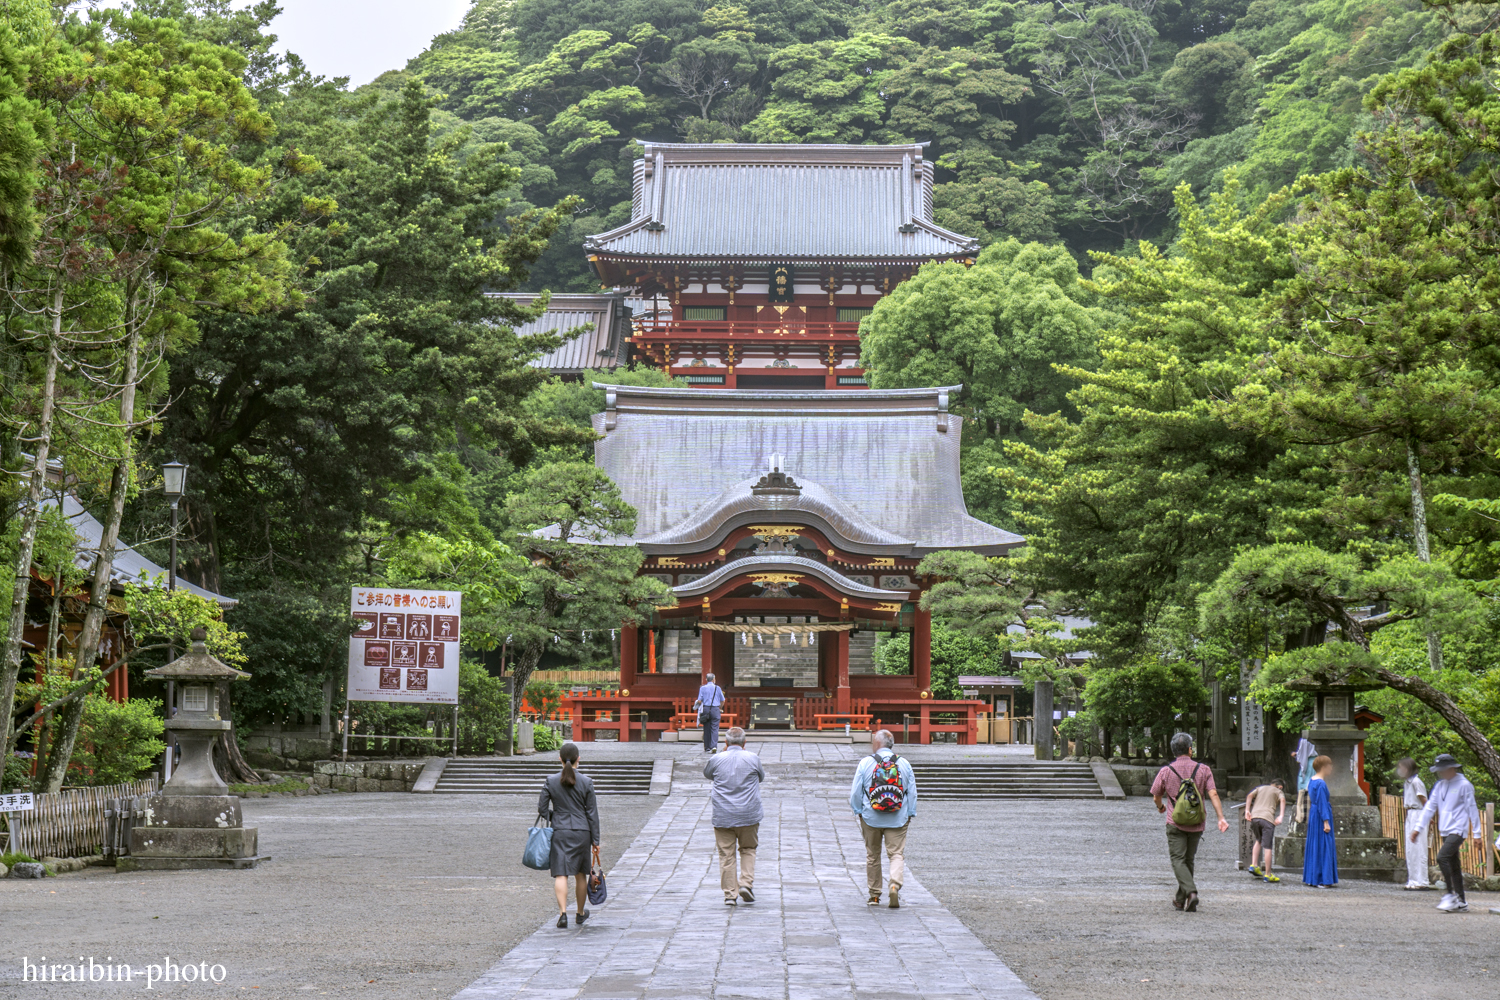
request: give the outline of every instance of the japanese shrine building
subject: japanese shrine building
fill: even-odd
[[[641,572],[672,586],[677,605],[660,609],[648,624],[621,632],[621,697],[595,702],[579,698],[575,737],[590,740],[597,729],[619,729],[622,710],[653,739],[690,705],[705,673],[716,673],[735,725],[815,729],[818,715],[868,714],[898,728],[909,714],[923,743],[935,732],[971,733],[977,701],[935,702],[930,693],[930,615],[917,606],[926,582],[914,570],[926,553],[957,548],[998,555],[1024,543],[1021,537],[970,517],[964,505],[959,474],[960,418],[947,411],[954,387],[853,392],[648,388],[595,384],[606,392],[606,410],[594,417],[596,460],[639,514],[635,534],[608,543],[637,545],[646,556]],[[909,634],[909,660],[894,673],[877,671],[872,654],[878,635]]]
[[[866,382],[859,361],[859,322],[880,298],[929,260],[973,260],[978,242],[935,225],[933,219],[933,168],[920,145],[677,144],[645,142],[643,156],[634,163],[632,218],[626,225],[585,239],[584,248],[604,287],[622,290],[636,308],[627,345],[611,340],[613,325],[575,316],[585,296],[555,296],[550,311],[526,330],[586,328],[568,359],[541,359],[537,364],[576,378],[578,356],[603,369],[634,362],[652,365],[701,387],[805,390],[862,388]]]

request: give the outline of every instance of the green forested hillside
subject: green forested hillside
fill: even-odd
[[[1117,251],[1139,239],[1166,240],[1174,226],[1173,187],[1185,180],[1201,195],[1218,187],[1226,167],[1240,165],[1246,198],[1256,198],[1298,177],[1348,163],[1364,95],[1379,76],[1415,62],[1447,29],[1420,0],[1140,0],[1075,2],[770,0],[708,3],[703,0],[478,0],[460,29],[440,37],[406,69],[434,89],[447,124],[468,123],[480,139],[507,142],[524,173],[512,211],[578,194],[584,202],[532,273],[531,286],[586,290],[596,284],[578,249],[582,237],[628,219],[634,140],[864,143],[926,141],[939,167],[935,209],[942,224],[989,242],[1007,237],[1063,243],[1085,263],[1087,250]]]

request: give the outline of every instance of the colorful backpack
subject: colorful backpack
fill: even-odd
[[[887,758],[875,757],[875,763],[867,790],[867,798],[871,808],[879,812],[899,812],[903,807],[906,790],[901,780],[898,764],[901,758],[893,754]]]

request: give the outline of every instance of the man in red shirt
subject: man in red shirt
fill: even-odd
[[[1177,826],[1168,811],[1174,808],[1184,782],[1191,781],[1197,786],[1200,797],[1210,801],[1217,815],[1219,832],[1227,832],[1228,826],[1216,789],[1211,769],[1191,759],[1192,737],[1185,733],[1177,733],[1171,740],[1169,749],[1175,760],[1160,770],[1153,783],[1151,791],[1159,813],[1167,813],[1166,830],[1169,854],[1178,885],[1173,904],[1176,909],[1195,912],[1199,901],[1194,878],[1195,854],[1206,824]]]

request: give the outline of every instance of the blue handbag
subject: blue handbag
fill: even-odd
[[[524,866],[537,870],[550,870],[551,846],[553,831],[550,825],[541,825],[545,819],[538,813],[537,824],[529,828],[522,860]]]
[[[601,905],[607,900],[607,889],[606,878],[602,865],[597,846],[593,848],[592,865],[589,879],[587,885],[587,897],[591,905]]]

